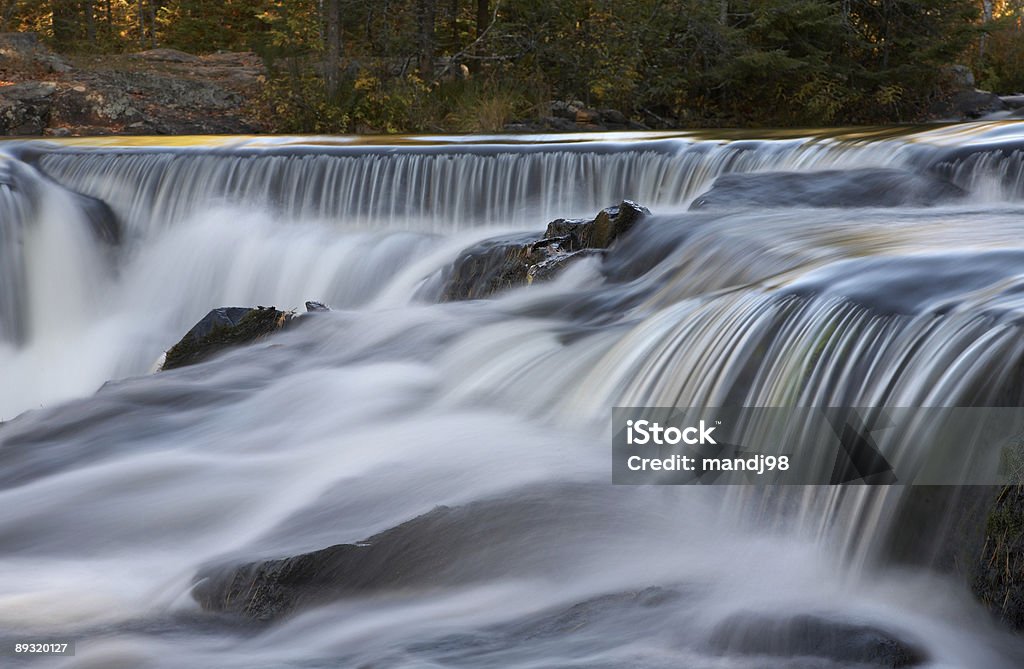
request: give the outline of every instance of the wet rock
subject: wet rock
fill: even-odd
[[[631,201],[624,201],[619,205],[604,209],[593,219],[558,219],[551,222],[541,238],[528,234],[488,240],[463,251],[446,274],[441,294],[441,301],[484,298],[506,289],[552,278],[572,263],[587,257],[599,255],[618,238],[630,230],[637,221],[651,212]]]
[[[990,510],[985,527],[985,537],[983,547],[976,563],[971,581],[972,589],[976,596],[1001,621],[1018,630],[1024,630],[1024,485],[1011,485],[1000,490]]]
[[[191,329],[180,341],[167,351],[161,370],[168,370],[196,364],[230,348],[250,343],[282,329],[295,315],[291,312],[283,312],[271,307],[225,307],[212,310]]]
[[[603,257],[603,250],[597,249],[582,249],[574,252],[557,254],[547,258],[529,267],[526,280],[530,283],[549,280],[575,262],[590,257]]]
[[[827,170],[816,172],[771,172],[726,174],[717,178],[710,189],[694,200],[690,209],[730,209],[754,207],[873,207],[926,206],[958,200],[966,196],[966,191],[940,176],[895,169],[859,169],[855,170]]]
[[[1016,94],[1012,95],[999,96],[1006,108],[1013,110],[1021,110],[1024,106],[1024,94]]]
[[[788,617],[770,617],[758,614],[739,614],[726,619],[713,631],[708,643],[711,649],[722,654],[760,655],[780,657],[811,656],[843,663],[855,663],[868,666],[897,668],[919,666],[927,661],[924,652],[912,644],[876,627],[810,615],[799,615]]]
[[[320,302],[316,301],[306,301],[305,304],[306,311],[309,313],[320,312],[325,312],[330,311],[330,307]]]
[[[585,514],[590,496],[584,491],[522,491],[514,498],[496,498],[454,507],[441,506],[361,541],[339,544],[293,556],[240,563],[215,564],[200,569],[194,580],[192,596],[204,609],[267,622],[309,607],[341,599],[399,590],[431,589],[451,585],[463,585],[504,575],[526,573],[544,563],[533,547],[564,537],[566,520]]]

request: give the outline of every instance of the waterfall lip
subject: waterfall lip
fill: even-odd
[[[397,148],[516,146],[544,146],[647,143],[665,141],[733,143],[745,141],[778,142],[798,140],[852,142],[900,140],[947,146],[1019,140],[1024,139],[1024,121],[1006,120],[921,125],[780,129],[716,129],[712,131],[704,129],[661,131],[621,131],[603,132],[469,135],[420,134],[394,135],[257,135],[125,136],[30,139],[11,138],[0,141],[4,150],[16,151],[30,145],[43,145],[57,150],[78,149],[122,150],[196,150],[317,148],[322,150],[352,148],[386,149]]]
[[[925,312],[948,313],[964,295],[1007,281],[1021,282],[1021,269],[1024,265],[1024,249],[974,249],[948,252],[938,252],[891,256],[877,256],[839,260],[812,271],[781,288],[778,295],[824,298],[842,298],[880,314],[915,316]],[[1019,291],[1011,287],[1001,292],[1008,295]]]
[[[670,155],[695,146],[694,142],[673,138],[622,142],[604,141],[534,143],[422,144],[392,145],[359,145],[302,143],[273,145],[237,144],[221,146],[170,146],[150,145],[128,146],[66,146],[45,144],[19,147],[14,153],[25,162],[34,163],[47,156],[104,155],[109,156],[132,155],[197,155],[254,157],[285,156],[322,156],[353,157],[399,155],[422,156],[449,156],[474,155],[490,156],[547,153],[611,154],[653,152]],[[720,145],[720,142],[706,142],[710,145]]]

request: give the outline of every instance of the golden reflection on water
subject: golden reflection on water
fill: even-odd
[[[626,131],[569,133],[466,135],[309,135],[115,136],[43,138],[7,137],[0,139],[7,142],[44,142],[55,146],[81,148],[220,148],[277,149],[291,147],[394,147],[484,145],[553,145],[603,143],[628,143],[663,140],[735,142],[765,140],[795,140],[860,143],[893,140],[943,145],[1024,139],[1024,121],[996,121],[919,125],[768,129],[710,129],[659,131]]]

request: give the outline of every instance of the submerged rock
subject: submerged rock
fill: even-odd
[[[233,614],[256,620],[272,620],[285,615],[300,607],[325,602],[345,595],[387,587],[400,587],[423,581],[427,574],[436,573],[444,567],[447,550],[444,545],[431,544],[430,537],[448,535],[456,513],[447,507],[439,507],[431,512],[358,543],[336,545],[294,556],[209,569],[198,574],[192,595],[204,609]]]
[[[168,370],[192,365],[207,359],[226,349],[250,343],[280,330],[294,318],[293,312],[283,312],[271,307],[258,306],[254,308],[238,307],[224,307],[212,310],[202,319],[176,344],[168,350],[160,369]]]
[[[504,496],[453,507],[441,506],[360,541],[337,544],[309,552],[272,559],[226,561],[201,568],[194,579],[193,597],[204,609],[260,621],[270,621],[304,609],[348,598],[464,585],[504,577],[534,573],[541,568],[554,579],[563,576],[563,568],[551,565],[551,553],[536,548],[547,545],[557,546],[575,522],[591,517],[595,498],[585,487],[556,487],[521,490],[513,497]],[[576,566],[566,561],[564,574],[572,573]]]
[[[813,172],[786,172],[730,173],[718,177],[708,191],[698,197],[691,205],[692,210],[762,207],[875,207],[928,206],[957,200],[966,196],[967,192],[943,177],[897,169],[880,169],[828,170]]]
[[[635,223],[650,212],[646,208],[626,200],[618,205],[604,209],[594,219],[559,219],[552,221],[539,239],[533,234],[519,235],[487,240],[463,251],[446,274],[441,294],[442,301],[484,298],[506,289],[552,278],[572,263],[589,256],[600,255],[617,239],[631,229]]]
[[[780,657],[811,656],[843,663],[855,663],[868,666],[897,668],[918,666],[927,662],[924,653],[913,645],[875,627],[810,615],[800,615],[776,618],[758,614],[739,614],[724,620],[713,632],[709,641],[710,649],[726,654],[761,655]]]

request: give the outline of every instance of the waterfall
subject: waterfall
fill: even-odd
[[[68,148],[43,153],[34,159],[40,169],[67,186],[111,203],[132,226],[145,230],[179,221],[211,203],[242,203],[248,207],[269,208],[288,218],[333,220],[350,227],[389,225],[424,231],[442,232],[484,225],[525,226],[558,217],[586,216],[609,204],[609,197],[627,198],[661,209],[684,208],[719,175],[730,172],[903,164],[915,150],[910,143],[885,141],[866,147],[852,147],[840,142],[798,140],[732,142],[681,140],[662,140],[634,145],[611,142],[528,147],[489,145],[439,146],[427,152],[418,147],[401,147],[380,151],[342,146],[309,150],[251,147],[242,144],[211,151],[126,149],[103,151]]]
[[[1024,399],[1024,236],[1019,123],[751,139],[682,135],[565,141],[409,140],[386,145],[307,140],[235,140],[210,147],[29,142],[6,145],[0,170],[0,414],[0,638],[73,636],[79,647],[67,666],[239,667],[372,666],[578,666],[863,667],[867,650],[905,648],[904,660],[931,667],[1016,667],[1024,657],[1021,640],[990,623],[957,576],[937,564],[954,519],[968,518],[971,489],[939,511],[912,486],[612,486],[611,407],[1019,407]],[[628,197],[653,211],[606,251],[572,264],[552,281],[514,288],[485,300],[438,302],[436,283],[466,248],[510,233],[541,232],[553,218],[587,216]],[[154,361],[212,307],[264,305],[299,310],[305,300],[325,301],[333,311],[300,316],[298,326],[192,367],[153,374]],[[279,559],[328,555],[335,567],[295,578],[335,578],[291,613],[240,626],[233,603],[257,590],[282,607],[292,592],[238,586]],[[821,206],[821,193],[840,193],[863,175],[880,177],[889,197],[857,207]],[[927,426],[884,453],[895,472],[911,470],[933,454]],[[793,628],[843,636],[837,648],[801,647]],[[922,180],[956,196],[941,202],[899,197]],[[690,209],[726,173],[734,192]],[[814,442],[794,444],[793,457],[817,463]],[[787,639],[758,646],[764,629]]]

